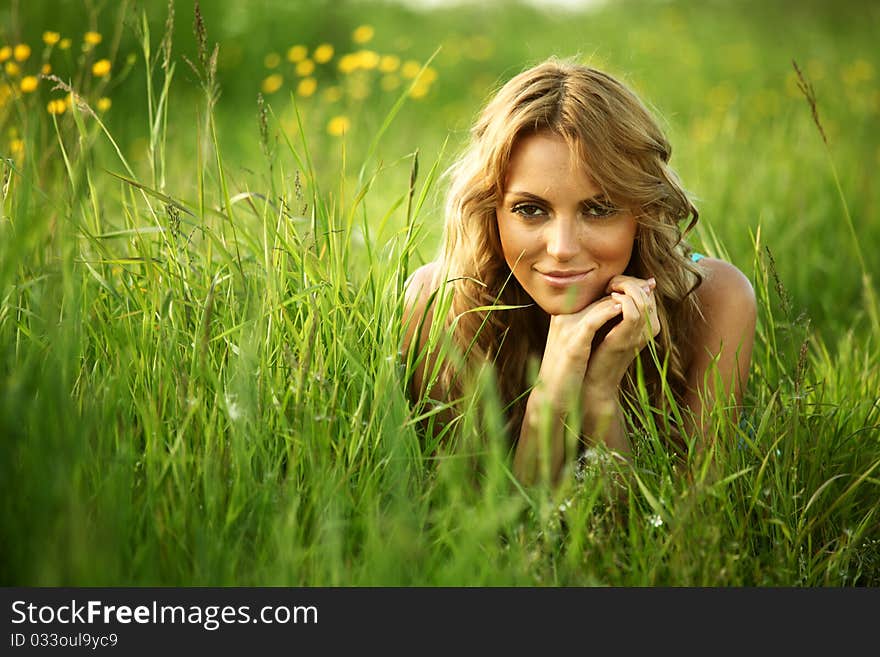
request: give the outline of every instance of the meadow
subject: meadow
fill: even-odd
[[[0,577],[3,586],[448,586],[879,586],[880,578],[880,220],[874,171],[880,164],[880,6],[870,2],[718,2],[629,0],[572,12],[497,2],[420,10],[385,2],[122,3],[6,0],[0,8]],[[431,408],[407,401],[400,347],[404,279],[435,254],[442,229],[444,177],[483,101],[510,76],[549,55],[574,56],[624,78],[657,110],[673,144],[672,163],[694,197],[702,218],[688,239],[699,251],[732,260],[750,277],[759,300],[759,318],[744,425],[732,425],[718,408],[713,460],[670,458],[658,426],[642,432],[631,465],[600,463],[556,488],[520,486],[513,476],[491,378],[480,381],[455,432],[443,437],[418,429]]]

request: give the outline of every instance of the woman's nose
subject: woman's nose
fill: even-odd
[[[548,226],[547,243],[547,253],[558,261],[565,261],[570,259],[577,255],[579,247],[577,226],[575,222],[567,218],[557,218]]]

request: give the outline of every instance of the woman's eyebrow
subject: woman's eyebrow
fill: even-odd
[[[547,200],[535,194],[526,191],[514,190],[509,190],[505,195],[505,197],[513,196],[517,196],[526,198],[545,203],[547,203]],[[581,204],[586,204],[598,202],[606,204],[607,200],[602,192],[600,192],[595,195],[587,198],[580,201]]]

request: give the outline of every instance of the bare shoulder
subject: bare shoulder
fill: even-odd
[[[437,286],[437,277],[439,270],[439,263],[436,261],[432,261],[416,269],[407,279],[404,285],[406,302],[408,308],[420,304],[418,303],[426,304],[428,298]]]
[[[700,260],[698,266],[703,274],[703,281],[695,292],[705,321],[698,321],[693,328],[691,343],[690,377],[694,385],[700,382],[711,362],[717,358],[722,377],[729,382],[738,370],[742,381],[746,378],[754,340],[757,310],[756,297],[749,279],[734,265],[719,259],[707,257]]]
[[[438,288],[439,263],[435,260],[418,268],[408,277],[404,285],[405,297],[405,303],[403,321],[405,327],[404,336],[404,348],[409,348],[412,339],[421,326],[430,326],[433,316],[432,310],[429,306],[432,293]],[[421,338],[425,339],[424,331]]]
[[[723,260],[709,257],[705,257],[699,260],[699,267],[703,273],[703,281],[695,292],[705,313],[708,313],[706,318],[708,322],[712,323],[708,314],[720,313],[728,319],[735,315],[754,315],[756,308],[755,294],[750,281],[736,266]]]
[[[755,294],[749,279],[733,264],[717,259],[707,257],[699,260],[698,266],[703,274],[703,281],[695,292],[705,321],[697,321],[690,337],[690,362],[687,375],[689,392],[685,396],[686,403],[699,417],[704,401],[700,393],[706,380],[709,370],[716,367],[721,379],[724,394],[735,392],[737,406],[742,403],[745,386],[748,379],[756,325],[757,307]]]

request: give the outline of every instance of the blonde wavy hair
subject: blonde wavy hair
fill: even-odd
[[[636,395],[636,369],[640,360],[651,406],[659,411],[667,408],[664,379],[678,402],[685,390],[687,332],[701,312],[693,292],[702,280],[683,238],[697,223],[699,214],[670,166],[671,146],[651,113],[630,89],[606,73],[568,60],[550,59],[511,78],[486,105],[471,131],[471,139],[462,156],[446,172],[450,178],[439,270],[452,288],[451,308],[445,318],[469,368],[478,363],[494,363],[500,395],[508,410],[508,428],[514,440],[518,436],[530,383],[530,362],[541,361],[549,319],[514,279],[502,253],[496,215],[497,200],[502,197],[505,174],[514,144],[521,135],[544,132],[562,136],[613,205],[631,210],[638,224],[632,257],[625,273],[639,278],[656,278],[655,294],[661,330],[655,341],[656,359],[645,349],[631,367],[623,385],[625,394]],[[460,366],[449,365],[442,371],[441,382],[452,394],[463,391]],[[490,306],[526,306],[518,309],[477,311],[472,309]]]

